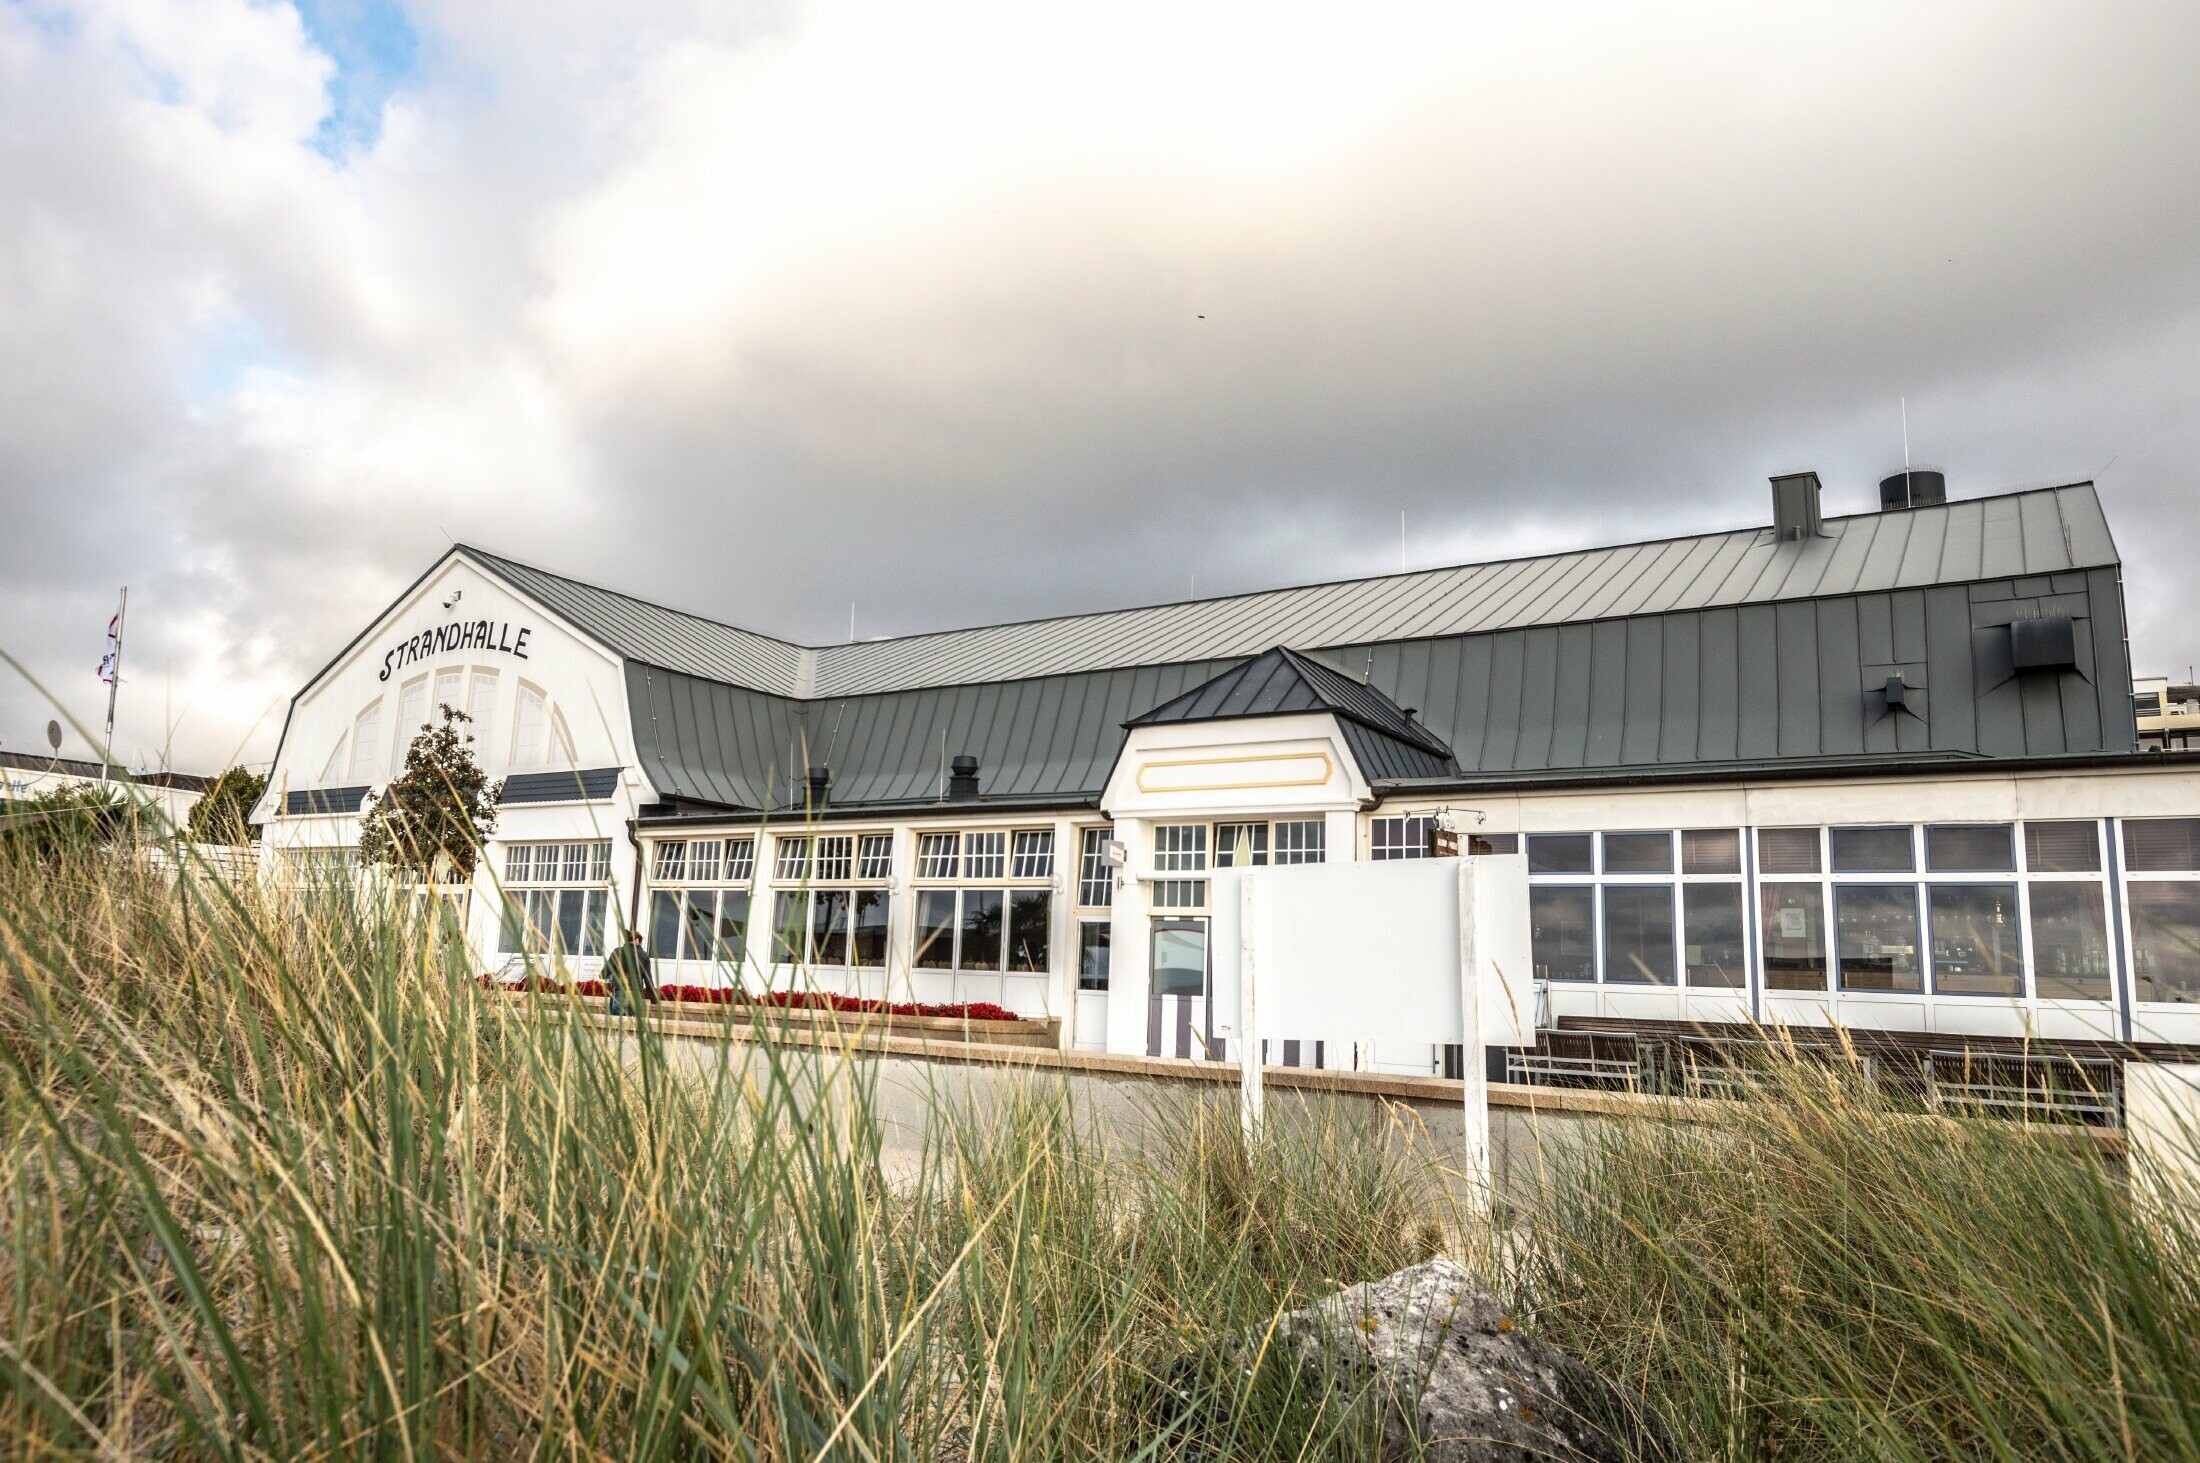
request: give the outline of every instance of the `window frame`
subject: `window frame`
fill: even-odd
[[[2166,869],[2133,870],[2128,826],[2156,822],[2187,822],[2193,819],[2174,817],[2128,817],[2111,819],[2104,835],[2113,841],[2114,864],[2120,872],[2118,895],[2124,975],[2133,1008],[2189,1014],[2200,1006],[2200,995],[2191,1001],[2170,1001],[2142,998],[2139,965],[2141,951],[2139,922],[2133,896],[2141,887],[2200,884],[2200,868],[2180,870]]]
[[[767,966],[850,973],[885,970],[890,966],[894,901],[892,873],[894,830],[890,827],[839,827],[774,834],[769,879],[764,881],[765,905],[771,912]],[[886,940],[877,962],[861,960],[859,909],[866,895],[884,897]],[[828,941],[820,938],[818,921],[822,910],[836,898],[842,899],[842,919]],[[799,899],[800,920],[782,917],[783,900]],[[786,934],[800,929],[800,947],[787,959]],[[880,839],[885,841],[884,865],[866,857]],[[827,960],[820,956],[829,944],[837,945],[843,959]],[[758,901],[752,897],[749,942],[754,949],[753,913]]]
[[[1722,827],[1691,824],[1663,828],[1551,829],[1518,833],[1518,851],[1525,857],[1529,839],[1541,837],[1588,837],[1588,869],[1529,873],[1529,888],[1588,888],[1591,892],[1590,937],[1593,956],[1591,980],[1551,976],[1553,986],[1572,989],[1601,988],[1642,992],[1698,993],[1746,996],[1757,950],[1747,885],[1748,839],[1743,825]],[[1613,978],[1606,893],[1608,889],[1665,889],[1673,938],[1668,958],[1669,982]],[[1692,886],[1723,886],[1735,890],[1742,907],[1743,980],[1737,985],[1698,985],[1688,981],[1687,889]],[[1735,872],[1685,873],[1684,833],[1731,832],[1737,839],[1741,859]],[[1610,869],[1605,839],[1614,835],[1629,839],[1662,836],[1667,846],[1667,866],[1664,870]]]

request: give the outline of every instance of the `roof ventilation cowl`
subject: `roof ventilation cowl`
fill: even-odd
[[[1821,484],[1814,470],[1771,477],[1775,537],[1782,542],[1806,540],[1822,535]]]
[[[979,796],[978,760],[974,755],[962,754],[954,757],[950,763],[951,772],[947,787],[948,798],[955,800],[972,800]]]
[[[831,780],[831,773],[828,765],[810,765],[806,773],[806,808],[813,810],[821,809],[826,806]]]
[[[1883,478],[1880,483],[1881,511],[1897,511],[1915,507],[1946,504],[1947,496],[1945,473],[1937,469],[1919,467],[1906,469]]]

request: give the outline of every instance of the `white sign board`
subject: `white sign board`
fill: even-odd
[[[1525,862],[1518,855],[1309,865],[1247,871],[1243,926],[1231,932],[1216,921],[1216,967],[1241,964],[1230,955],[1239,944],[1257,965],[1260,1029],[1305,1040],[1456,1044],[1467,1040],[1461,1007],[1464,963],[1472,951],[1474,986],[1482,993],[1480,1045],[1525,1045],[1534,1007],[1527,927]],[[1218,886],[1214,904],[1218,913],[1234,904]]]

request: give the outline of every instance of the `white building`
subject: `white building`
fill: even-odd
[[[1773,522],[1720,534],[831,647],[800,646],[459,546],[446,554],[295,697],[261,816],[272,857],[310,864],[347,858],[362,809],[437,704],[467,710],[505,802],[472,902],[470,937],[488,969],[547,951],[587,975],[623,926],[646,930],[664,983],[790,985],[922,1001],[986,1001],[1063,1019],[1065,1043],[1114,1051],[1213,1056],[1205,873],[1252,863],[1429,856],[1439,813],[1477,850],[1525,848],[1536,965],[1556,1021],[1720,1024],[1750,1017],[1928,1033],[2200,1044],[2200,758],[2136,754],[2118,557],[2091,484],[1822,519],[1814,474],[1775,479]],[[1413,1048],[1380,1052],[1383,1065],[1427,1071],[1460,1056]]]
[[[98,762],[0,750],[0,814],[7,811],[10,804],[25,802],[60,790],[99,786],[102,782],[102,766]],[[214,779],[200,775],[160,771],[131,772],[115,767],[108,772],[113,784],[126,785],[135,799],[158,810],[168,824],[180,828]]]

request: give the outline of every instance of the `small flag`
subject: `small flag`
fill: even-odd
[[[116,668],[119,658],[120,612],[110,620],[106,635],[105,650],[98,669],[99,679],[103,684],[114,685],[116,681]]]

